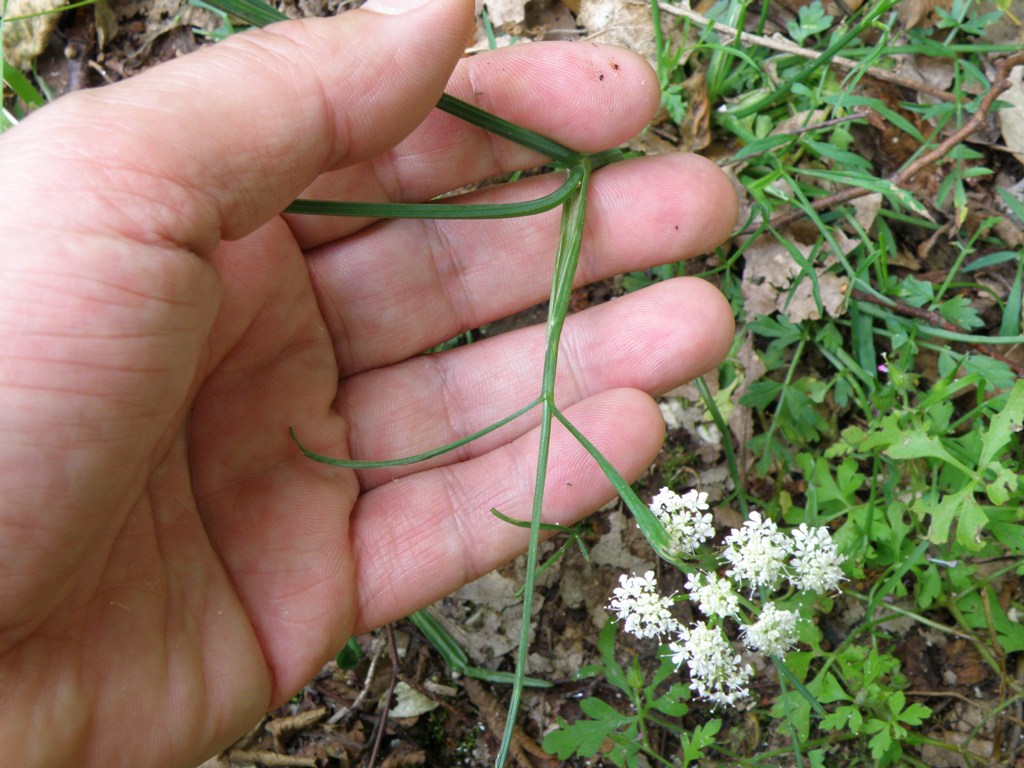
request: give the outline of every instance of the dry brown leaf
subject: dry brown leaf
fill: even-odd
[[[894,57],[896,61],[895,74],[907,80],[920,82],[932,88],[940,90],[947,90],[952,86],[955,66],[951,59],[945,58],[930,57],[922,55],[901,54]],[[917,98],[919,102],[935,99],[920,91]]]
[[[436,614],[445,628],[465,651],[474,664],[486,665],[487,660],[499,658],[518,647],[520,630],[521,604],[515,593],[518,583],[515,579],[494,570],[465,586],[444,601],[444,612]],[[534,596],[533,611],[536,616],[544,604],[544,598],[538,589]]]
[[[936,7],[940,7],[948,11],[951,6],[951,0],[902,0],[897,6],[897,11],[901,21],[908,30],[914,27],[927,22]]]
[[[227,761],[232,764],[249,764],[253,763],[271,768],[316,768],[316,759],[312,757],[296,756],[281,754],[264,750],[232,750],[226,756]]]
[[[746,249],[742,288],[747,316],[780,312],[794,322],[810,319],[815,320],[821,317],[811,281],[801,274],[801,268],[785,246],[774,238],[763,236]],[[842,314],[847,286],[846,279],[826,271],[826,265],[814,267],[822,308],[833,318]],[[806,259],[810,258],[812,247],[796,242],[790,244]],[[837,232],[840,247],[846,250],[854,244]],[[794,281],[799,280],[798,284],[792,289]]]
[[[1024,66],[1017,66],[1012,69],[1010,75],[1011,87],[999,96],[999,100],[1013,105],[999,110],[997,117],[1004,141],[1007,147],[1021,164],[1024,164]]]
[[[64,0],[8,0],[4,15],[8,18],[38,14],[44,14],[35,17],[16,21],[6,21],[3,26],[3,58],[12,66],[21,70],[30,70],[36,58],[44,52],[60,17],[59,13],[44,13],[67,4]]]
[[[567,40],[574,41],[579,39],[576,20],[571,10],[564,4],[558,0],[533,0],[525,6],[526,15],[525,24],[530,31],[531,37],[544,40]]]
[[[852,201],[855,212],[854,217],[855,219],[865,231],[869,231],[873,225],[878,213],[881,208],[883,200],[882,194],[877,192],[865,195]]]
[[[680,137],[680,149],[686,151],[697,152],[707,147],[711,142],[710,119],[711,110],[705,75],[703,71],[697,71],[683,82],[683,88],[687,95],[687,109],[683,122],[679,125]]]
[[[843,306],[849,282],[844,278],[829,272],[819,272],[817,276],[818,292],[822,307],[828,316],[837,317],[843,314]],[[821,316],[811,280],[805,278],[796,287],[785,306],[784,311],[793,322],[800,322],[806,319],[818,320]]]
[[[617,571],[643,572],[654,566],[654,560],[650,557],[638,557],[632,553],[627,541],[627,526],[632,525],[622,514],[610,514],[609,519],[609,529],[591,548],[590,553],[591,561],[594,565],[611,567]],[[584,584],[585,595],[590,592]]]
[[[753,436],[753,416],[751,407],[740,404],[741,397],[748,391],[750,384],[760,378],[767,370],[765,364],[757,354],[753,341],[753,335],[749,330],[744,333],[743,340],[736,354],[735,359],[742,371],[742,381],[733,394],[734,407],[727,417],[729,427],[741,452],[740,458],[741,466],[745,471],[754,460],[745,447]]]
[[[326,706],[314,709],[305,711],[292,716],[273,719],[265,724],[265,729],[273,735],[276,744],[280,745],[287,741],[292,735],[319,722],[329,714]]]
[[[404,741],[390,753],[381,763],[381,768],[405,768],[409,766],[421,766],[427,764],[427,758],[426,754],[422,749],[416,748]]]
[[[622,2],[622,0],[581,0],[577,23],[588,31],[590,38],[598,42],[617,45],[628,49],[645,57],[656,67],[657,54],[654,44],[654,29],[649,5],[645,3]]]
[[[477,707],[481,720],[486,728],[498,741],[503,736],[505,726],[506,708],[486,691],[483,685],[474,679],[466,677],[461,682],[472,703]],[[544,751],[521,727],[515,725],[511,742],[510,754],[514,762],[522,768],[535,768],[531,757],[543,765],[555,766],[559,765],[558,759]]]
[[[747,248],[744,255],[745,265],[742,282],[742,292],[744,299],[744,306],[747,316],[770,315],[779,309],[781,295],[781,303],[785,303],[785,292],[791,284],[793,279],[799,272],[799,267],[784,246],[773,238],[763,236]],[[809,257],[811,250],[811,246],[794,244],[803,257]]]

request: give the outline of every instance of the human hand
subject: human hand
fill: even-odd
[[[300,688],[349,636],[408,614],[513,557],[525,547],[525,532],[492,518],[489,508],[528,518],[537,442],[535,414],[424,466],[356,473],[309,462],[288,437],[291,426],[308,448],[328,455],[385,458],[416,453],[473,432],[536,397],[543,355],[543,328],[529,328],[429,357],[417,353],[458,333],[542,301],[549,285],[559,215],[487,222],[361,221],[276,215],[295,196],[420,201],[476,179],[536,163],[541,159],[434,110],[443,89],[584,152],[616,145],[643,127],[657,106],[657,80],[640,58],[619,49],[582,44],[533,44],[457,61],[473,23],[468,0],[434,0],[399,16],[358,10],[334,19],[291,22],[239,36],[122,84],[63,97],[0,138],[0,392],[0,746],[19,766],[190,766],[231,743],[265,712]],[[564,334],[559,404],[628,479],[644,472],[663,440],[661,417],[651,397],[712,368],[728,348],[733,326],[728,306],[710,285],[687,279],[662,284],[570,318]],[[580,283],[706,251],[728,235],[736,203],[726,179],[706,161],[680,154],[615,164],[594,175]],[[568,524],[611,498],[614,492],[584,450],[556,429],[545,516]],[[558,180],[537,178],[473,194],[480,202],[537,197]]]

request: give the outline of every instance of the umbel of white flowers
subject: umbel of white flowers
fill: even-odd
[[[744,662],[722,630],[726,616],[738,623],[741,641],[748,650],[771,656],[783,656],[797,640],[798,613],[778,608],[774,602],[764,602],[752,623],[741,609],[739,590],[746,589],[751,596],[758,590],[777,591],[786,580],[796,589],[823,593],[835,590],[844,578],[841,566],[846,558],[840,554],[827,529],[803,524],[787,533],[757,512],[751,512],[748,520],[726,537],[720,555],[727,568],[723,577],[714,572],[699,571],[689,574],[685,586],[689,600],[711,621],[699,621],[689,627],[681,625],[670,613],[676,596],[660,594],[653,570],[641,576],[621,576],[609,606],[628,632],[642,638],[669,638],[670,655],[677,667],[687,665],[692,688],[700,696],[718,704],[732,705],[749,695],[747,684],[753,673],[752,667]],[[653,499],[650,507],[668,533],[673,553],[685,558],[715,536],[706,494],[691,490],[681,497],[665,487]]]

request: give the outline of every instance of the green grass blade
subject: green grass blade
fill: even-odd
[[[777,670],[781,676],[785,678],[794,689],[798,693],[808,702],[817,715],[823,718],[827,716],[827,713],[811,692],[803,685],[778,657],[772,656],[771,658]]]
[[[489,682],[504,684],[512,684],[515,678],[514,673],[490,670],[470,665],[464,651],[428,609],[424,609],[407,616],[408,620],[416,627],[438,652],[447,664],[455,673]],[[527,687],[540,688],[551,688],[553,683],[536,678],[525,678],[524,683]]]
[[[869,11],[859,23],[853,25],[847,32],[840,36],[817,58],[812,60],[782,82],[763,98],[727,113],[733,117],[740,118],[763,112],[769,108],[778,104],[785,99],[796,84],[805,82],[821,67],[826,65],[860,34],[874,23],[879,17],[897,4],[898,0],[884,0]]]
[[[3,61],[3,83],[12,90],[14,94],[28,105],[37,107],[45,105],[45,100],[41,93],[36,89],[24,74],[16,68],[11,66],[8,62]]]
[[[897,317],[883,308],[862,301],[859,311],[880,319],[902,324],[918,333],[944,339],[971,344],[998,345],[1017,345],[1024,344],[1024,335],[1002,336],[989,336],[956,332],[928,325],[917,319],[906,319]]]
[[[581,169],[573,169],[560,187],[548,195],[531,200],[513,203],[468,205],[464,204],[426,203],[343,202],[303,199],[296,200],[285,209],[284,213],[379,218],[450,219],[474,220],[519,217],[533,215],[548,211],[560,205],[579,184],[582,174]]]
[[[726,456],[727,464],[735,489],[735,496],[745,517],[749,516],[749,505],[732,442],[732,434],[728,424],[722,415],[711,393],[703,376],[697,378],[694,382],[704,404],[712,418],[722,437],[722,445]]]
[[[372,461],[350,460],[325,456],[312,451],[304,447],[298,439],[294,429],[290,429],[289,432],[293,440],[305,456],[321,463],[351,469],[373,469],[403,466],[420,462],[444,454],[473,441],[509,423],[535,407],[542,401],[538,398],[527,405],[508,416],[468,436],[422,453],[397,459]]]
[[[447,632],[436,618],[426,608],[410,614],[407,618],[417,628],[439,653],[451,669],[460,673],[464,672],[468,664],[468,658],[463,650]]]
[[[287,16],[282,12],[260,0],[205,0],[209,5],[251,26],[262,27],[278,21],[287,20]]]
[[[1001,336],[1014,336],[1019,335],[1021,329],[1022,309],[1022,276],[1024,276],[1024,256],[1023,254],[1017,264],[1016,274],[1003,310],[999,332]]]
[[[515,685],[516,679],[516,673],[512,672],[498,671],[472,666],[467,666],[462,673],[468,677],[472,677],[483,681],[507,685]],[[553,683],[542,679],[524,676],[522,680],[523,687],[536,688],[549,688],[553,687]]]
[[[502,513],[497,508],[491,508],[490,513],[504,522],[516,527],[525,528],[531,527],[533,521],[527,520],[522,520],[511,517]],[[541,530],[557,532],[571,532],[572,528],[555,523],[540,523]]]

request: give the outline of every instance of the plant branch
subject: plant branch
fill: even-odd
[[[958,145],[977,131],[985,124],[989,113],[1000,95],[1010,88],[1012,84],[1009,75],[1014,66],[1024,63],[1024,52],[996,61],[996,78],[991,87],[980,102],[977,110],[963,126],[951,134],[931,151],[923,154],[889,177],[889,181],[896,187],[902,186],[923,169],[942,159]],[[849,187],[836,193],[820,198],[812,203],[811,207],[817,211],[828,209],[869,194],[872,190],[862,187]],[[801,211],[795,211],[771,218],[771,226],[778,228],[785,226],[803,218],[805,214]]]
[[[578,169],[573,169],[563,184],[547,195],[532,200],[510,203],[478,204],[450,204],[443,201],[424,203],[357,202],[299,199],[292,202],[283,212],[291,214],[327,215],[345,217],[396,218],[447,220],[453,219],[470,220],[509,218],[534,215],[548,211],[562,204],[579,182],[580,176]]]
[[[851,295],[854,299],[894,311],[905,316],[923,320],[929,324],[955,333],[961,330],[947,320],[938,312],[913,306],[896,299],[883,300],[860,291],[854,290]],[[1006,364],[1020,377],[1024,377],[1024,366],[1008,357],[990,346],[980,342],[965,342],[980,353]]]
[[[440,110],[479,127],[491,133],[502,137],[546,155],[554,160],[570,164],[578,164],[582,158],[581,154],[554,141],[494,115],[445,93],[441,97],[436,107]]]
[[[523,688],[529,650],[529,636],[533,596],[538,567],[538,558],[544,497],[553,418],[555,414],[555,382],[560,341],[581,249],[585,217],[590,169],[589,159],[583,156],[578,167],[583,172],[578,188],[571,193],[563,206],[559,245],[554,266],[546,332],[546,347],[541,386],[542,413],[526,570],[522,592],[523,602],[520,637],[514,682],[505,727],[496,762],[497,767],[505,765],[511,746]]]
[[[350,460],[331,457],[316,453],[302,445],[292,427],[289,431],[290,436],[302,453],[308,458],[321,463],[351,469],[371,469],[395,467],[418,463],[451,451],[477,439],[509,423],[538,405],[542,400],[538,397],[527,405],[504,418],[465,437],[422,453],[406,457],[388,460]]]

